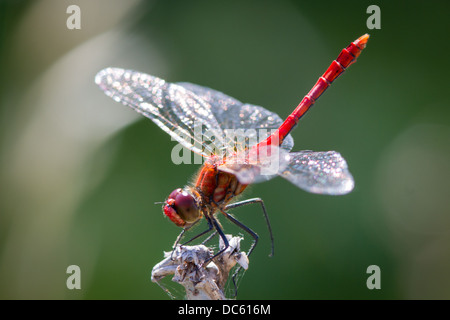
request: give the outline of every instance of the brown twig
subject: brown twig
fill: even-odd
[[[233,237],[230,235],[226,235],[230,246],[219,256],[210,261],[214,254],[212,250],[203,245],[191,246],[177,246],[174,252],[164,252],[165,259],[153,267],[152,274],[152,281],[158,283],[165,291],[169,291],[163,287],[160,282],[166,276],[173,275],[172,281],[177,282],[186,289],[186,300],[225,300],[224,288],[231,270],[237,263],[246,270],[249,262],[246,252],[240,252],[240,245],[241,237]],[[221,238],[218,246],[222,249],[224,245]]]

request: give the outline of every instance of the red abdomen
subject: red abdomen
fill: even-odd
[[[217,165],[206,162],[200,170],[195,186],[196,189],[201,195],[205,201],[214,203],[219,205],[228,203],[233,197],[242,193],[247,186],[239,182],[235,175],[218,170]]]
[[[349,46],[342,50],[337,59],[332,62],[332,63],[323,75],[319,79],[315,85],[310,91],[302,100],[295,110],[288,117],[272,136],[268,137],[263,143],[264,145],[268,145],[272,144],[272,140],[274,136],[279,145],[282,143],[291,130],[295,127],[299,120],[311,107],[315,102],[337,77],[343,73],[351,64],[355,62],[357,58],[365,47],[369,38],[369,34],[365,34],[350,44]]]

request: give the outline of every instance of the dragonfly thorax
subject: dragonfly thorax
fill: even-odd
[[[197,221],[201,216],[201,214],[196,199],[189,190],[185,190],[178,188],[173,191],[169,196],[167,200],[163,210],[165,215],[173,222],[178,226],[185,227]]]

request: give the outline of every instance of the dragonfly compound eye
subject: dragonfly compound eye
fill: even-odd
[[[175,209],[178,214],[184,221],[188,223],[192,223],[198,220],[200,213],[195,200],[193,196],[189,193],[185,191],[181,191],[176,195],[175,200]]]
[[[200,216],[200,212],[198,208],[195,200],[193,196],[189,193],[181,189],[175,189],[169,196],[164,207],[164,212],[166,216],[178,226],[184,227],[186,224],[190,224],[198,220]]]

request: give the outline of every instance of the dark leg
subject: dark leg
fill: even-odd
[[[208,225],[208,229],[198,234],[186,242],[180,245],[183,246],[191,242],[209,232],[213,229],[214,226],[211,220],[213,220],[205,215]],[[173,253],[174,253],[179,242],[186,231],[188,230],[200,221],[201,220],[198,220],[195,222],[190,226],[186,228],[184,228],[178,236],[173,246],[173,249],[171,257],[173,261]],[[215,232],[204,241],[201,243],[203,244],[211,239],[217,232],[216,230]]]
[[[229,247],[229,243],[220,225],[215,218],[216,217],[210,217],[211,220],[216,230],[219,234],[219,235],[222,239],[224,243],[224,248],[222,249],[218,252],[210,259],[209,258],[208,262],[218,256],[223,252]]]
[[[217,230],[215,231],[206,239],[201,243],[203,245],[210,241],[217,233]]]
[[[205,268],[209,263],[209,262],[221,254],[229,247],[229,243],[220,225],[217,221],[214,216],[210,216],[205,215],[205,217],[209,223],[217,230],[213,233],[219,233],[219,235],[222,239],[224,243],[224,248],[222,249],[218,252],[212,257],[205,261],[203,265]],[[210,237],[206,240],[210,240],[211,237]]]
[[[251,235],[254,239],[254,241],[249,250],[247,254],[248,257],[256,246],[259,238],[257,234],[249,228],[240,222],[232,216],[224,211],[222,209],[221,211],[226,217],[228,219]],[[240,265],[233,274],[232,279],[235,290],[235,296],[237,296],[237,290],[236,277],[242,268]]]
[[[174,250],[177,246],[179,242],[183,236],[185,232],[188,229],[183,229],[177,237],[175,242],[173,246],[173,248]]]
[[[225,216],[228,219],[232,222],[251,235],[254,239],[254,241],[250,248],[248,253],[247,254],[248,257],[256,246],[259,238],[259,237],[255,232],[243,224],[235,218],[229,214],[222,210],[221,211]]]
[[[271,227],[267,212],[262,199],[258,198],[249,199],[231,204],[225,207],[226,210],[250,204],[256,203],[260,203],[262,208],[271,239],[271,254],[268,256],[273,256],[274,252],[274,241]],[[255,247],[257,243],[258,238],[257,234],[247,227],[243,225],[233,217],[227,213],[226,217],[249,233],[255,240],[253,244],[249,250],[248,257]],[[235,271],[232,277],[233,284],[235,289],[235,296],[237,296],[237,287],[236,278],[242,268],[240,265]]]
[[[227,205],[224,210],[227,210],[238,207],[250,204],[256,203],[260,203],[261,205],[269,232],[271,240],[271,252],[270,256],[274,256],[274,240],[270,223],[269,219],[263,200],[259,198],[254,198],[246,200]],[[255,234],[254,232],[250,230],[250,234],[255,238],[251,233]],[[248,228],[244,226],[244,230],[248,229]],[[254,246],[253,246],[249,252],[250,255],[250,253]]]
[[[182,244],[182,246],[187,244],[200,237],[209,232],[213,229],[213,226],[210,220],[210,219],[207,218],[208,225],[208,229],[198,234],[186,242]]]
[[[172,252],[171,257],[172,261],[173,259],[173,255],[175,251],[177,246],[182,238],[185,232],[191,228],[195,225],[200,221],[200,219],[198,220],[188,227],[183,229],[180,233],[176,239],[175,243],[174,243]],[[194,240],[192,239],[187,242]]]

